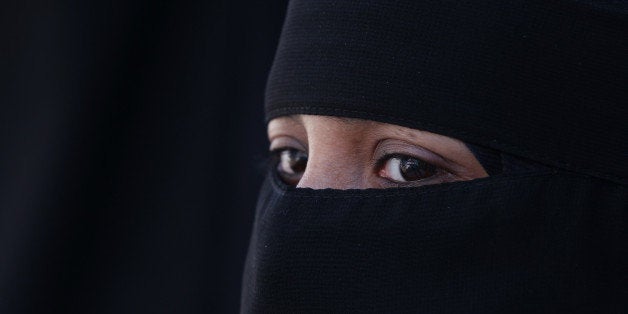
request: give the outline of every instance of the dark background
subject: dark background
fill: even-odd
[[[262,175],[258,165],[265,156],[266,145],[262,103],[264,86],[281,27],[287,1],[143,1],[5,1],[0,12],[0,313],[227,313],[238,312],[241,274],[257,193]]]

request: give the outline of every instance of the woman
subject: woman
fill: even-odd
[[[628,218],[628,148],[626,110],[628,94],[628,9],[623,3],[583,1],[395,1],[291,1],[267,88],[266,111],[271,149],[277,157],[262,188],[243,281],[242,312],[346,312],[627,312]]]
[[[367,120],[310,115],[290,115],[273,119],[268,125],[268,130],[271,150],[277,157],[277,173],[285,183],[299,187],[319,189],[329,188],[338,189],[356,189],[416,186],[486,177],[487,173],[471,152],[462,142],[445,136],[390,124]]]

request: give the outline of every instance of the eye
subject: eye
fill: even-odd
[[[296,185],[301,178],[306,168],[308,157],[306,153],[300,150],[287,148],[289,149],[279,149],[272,152],[276,155],[278,160],[276,169],[279,175],[284,182],[291,185]]]
[[[391,156],[384,159],[383,165],[379,173],[380,176],[396,182],[405,182],[416,181],[429,178],[437,174],[439,168],[419,159],[408,156]]]

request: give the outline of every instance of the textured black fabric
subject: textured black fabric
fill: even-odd
[[[494,175],[502,173],[503,169],[502,163],[501,152],[496,150],[467,143],[466,145],[483,167],[488,174],[489,175]]]
[[[466,145],[483,167],[488,174],[489,175],[496,175],[504,173],[509,174],[526,173],[538,171],[549,170],[550,168],[544,165],[526,158],[518,157],[499,151],[489,148],[466,143]]]
[[[628,308],[628,247],[626,243],[628,236],[628,188],[602,180],[556,172],[539,172],[520,176],[498,176],[470,181],[403,189],[373,190],[312,190],[286,187],[276,176],[270,175],[261,192],[244,281],[242,312],[247,313],[535,313],[625,313]]]
[[[563,0],[559,1],[526,0],[450,1],[365,1],[297,0],[290,3],[282,35],[268,83],[266,97],[267,120],[290,113],[303,113],[346,116],[392,123],[446,135],[565,169],[625,183],[628,177],[628,105],[628,2]]]
[[[285,186],[272,170],[261,192],[243,279],[242,306],[243,313],[520,313],[628,313],[628,136],[626,113],[628,101],[628,13],[627,2],[559,1],[316,1],[292,0],[266,90],[266,119],[293,114],[314,114],[350,117],[381,121],[442,134],[464,140],[493,175],[482,179],[413,188],[374,190],[297,189]]]

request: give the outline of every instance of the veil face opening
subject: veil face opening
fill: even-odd
[[[266,120],[295,113],[358,118],[390,123],[449,136],[465,142],[491,174],[488,178],[412,188],[352,190],[324,190],[298,189],[286,186],[270,171],[260,193],[253,232],[244,272],[241,304],[243,313],[306,312],[466,312],[618,312],[627,311],[628,219],[627,109],[628,97],[628,8],[618,4],[601,5],[591,1],[485,1],[474,3],[453,1],[371,1],[291,1],[266,91]]]

